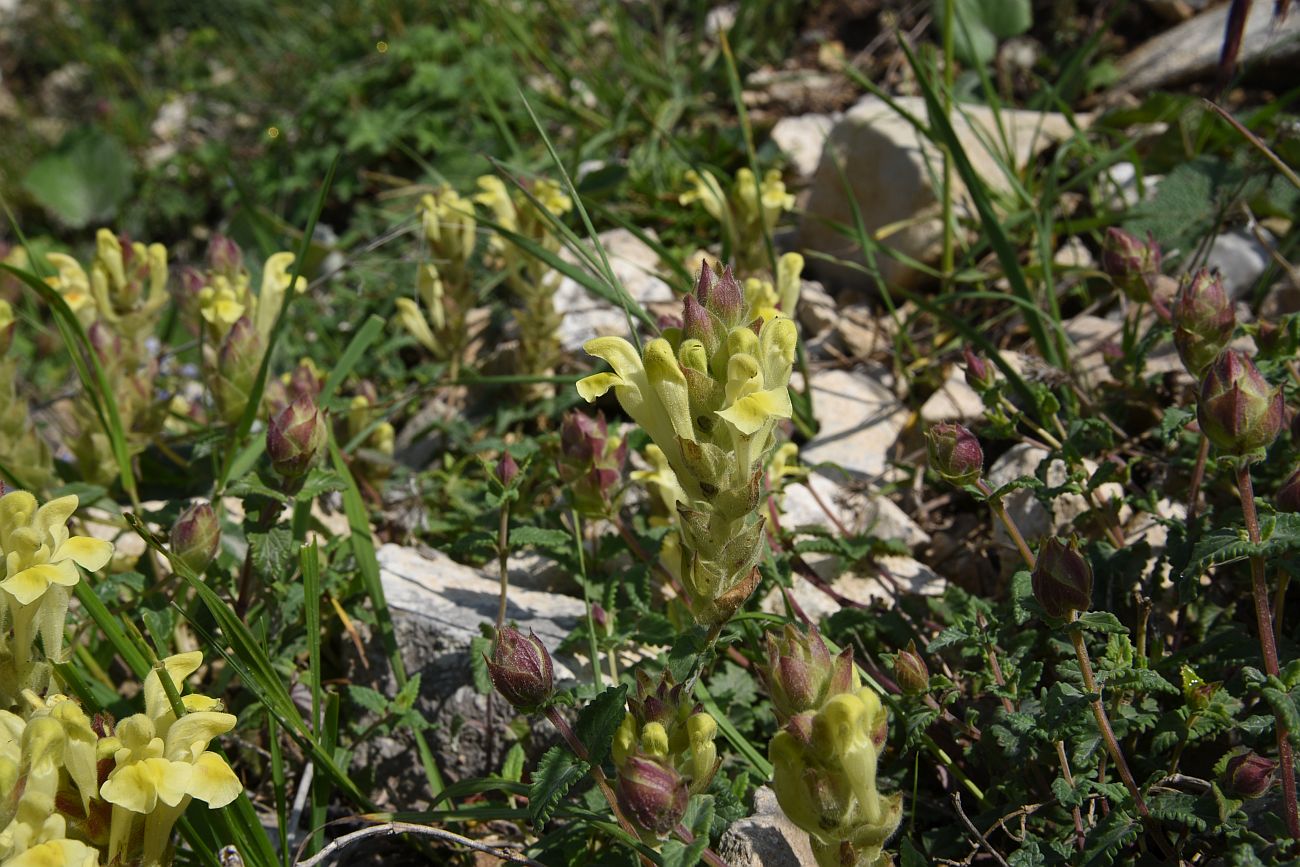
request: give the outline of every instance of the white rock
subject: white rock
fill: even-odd
[[[1253,233],[1243,230],[1235,230],[1216,237],[1207,256],[1206,267],[1219,269],[1227,292],[1231,298],[1236,299],[1246,295],[1271,261],[1270,249],[1259,241]]]
[[[911,557],[890,555],[875,558],[875,572],[866,574],[848,573],[832,575],[832,564],[826,562],[823,569],[810,562],[814,569],[838,596],[863,605],[878,601],[891,601],[899,594],[941,595],[946,589],[947,581],[928,566]],[[838,600],[797,573],[793,576],[790,593],[798,607],[815,624],[845,607]],[[773,614],[784,614],[786,610],[783,592],[777,587],[760,602],[760,610]]]
[[[837,522],[851,533],[868,533],[878,538],[899,540],[913,548],[930,542],[930,536],[891,500],[881,495],[868,496],[850,489],[827,477],[812,472],[805,480],[787,486],[781,504],[782,528],[789,531],[802,527],[819,527],[838,534]]]
[[[845,184],[860,207],[869,234],[889,225],[903,226],[883,240],[891,247],[921,261],[937,260],[942,236],[939,196],[934,179],[942,177],[942,154],[907,121],[879,99],[870,95],[853,106],[833,128],[812,181],[800,235],[805,248],[848,260],[863,261],[855,243],[827,225],[826,221],[852,226],[855,220]],[[963,104],[950,120],[975,170],[993,190],[1006,190],[1009,183],[991,147],[1002,148],[995,115],[986,107]],[[1069,121],[1061,115],[1006,109],[1000,113],[1014,168],[1019,169],[1047,145],[1074,134]],[[858,271],[817,261],[815,271],[824,277],[867,288],[875,285]],[[916,283],[921,273],[889,257],[877,258],[886,282]],[[927,115],[924,101],[916,96],[896,99],[901,108],[922,119]],[[969,217],[973,212],[965,187],[955,177],[958,213]],[[1087,116],[1076,116],[1081,126],[1087,123]]]
[[[1148,91],[1212,75],[1216,69],[1221,51],[1230,4],[1224,3],[1176,26],[1147,41],[1120,60],[1115,93]],[[1239,66],[1246,67],[1265,63],[1282,67],[1300,56],[1300,16],[1289,14],[1284,21],[1274,24],[1273,3],[1257,2],[1250,4],[1238,60]]]
[[[1053,258],[1053,264],[1055,268],[1076,269],[1090,269],[1096,267],[1096,261],[1091,251],[1083,240],[1076,236],[1069,236],[1055,252]]]
[[[824,145],[837,119],[831,115],[814,113],[796,116],[784,117],[777,121],[770,133],[772,140],[786,154],[800,179],[806,179],[812,176],[820,162]]]
[[[876,479],[884,473],[888,464],[888,454],[908,420],[909,412],[890,390],[875,379],[859,372],[843,370],[824,370],[812,375],[812,396],[814,413],[820,424],[820,431],[801,451],[801,458],[806,464],[834,463],[853,477],[861,479]]]
[[[797,313],[799,321],[805,330],[804,334],[805,338],[816,337],[833,327],[838,317],[837,303],[819,281],[803,280],[801,284]]]
[[[1154,196],[1162,176],[1156,175],[1142,175],[1140,184],[1135,164],[1129,162],[1118,162],[1102,171],[1102,177],[1110,182],[1111,186],[1109,204],[1117,210],[1131,209]]]
[[[732,824],[725,833],[719,845],[719,854],[730,867],[811,867],[816,864],[811,848],[808,835],[788,820],[780,809],[774,791],[765,785],[755,791],[753,815]]]
[[[1091,509],[1084,495],[1069,493],[1056,496],[1051,512],[1037,499],[1032,491],[1022,488],[1010,492],[1002,501],[1009,515],[1029,544],[1051,533],[1063,533],[1078,518]],[[1014,446],[996,460],[987,473],[988,484],[996,490],[1022,476],[1037,476],[1037,468],[1049,454],[1047,450],[1031,444],[1022,443]],[[1003,558],[1005,566],[1014,567],[1005,571],[1013,572],[1022,566],[1008,533],[999,521],[994,523],[994,539],[1011,554]],[[1062,485],[1069,476],[1064,461],[1055,458],[1046,470],[1045,481],[1050,488]],[[1099,506],[1123,496],[1123,488],[1118,482],[1106,482],[1094,493]],[[1090,477],[1099,468],[1095,461],[1084,459],[1083,467]],[[1124,505],[1118,514],[1121,524],[1132,511]]]
[[[1105,352],[1107,345],[1119,345],[1122,340],[1123,323],[1087,314],[1075,316],[1061,325],[1070,340],[1071,364],[1073,371],[1089,388],[1112,379]]]
[[[627,336],[627,318],[621,306],[593,294],[575,280],[566,277],[561,280],[554,297],[555,308],[563,317],[559,332],[560,341],[567,351],[578,351],[587,340],[597,336],[612,335]],[[654,250],[627,229],[618,228],[601,233],[600,238],[614,273],[630,296],[642,305],[673,302],[677,300],[677,296],[667,282],[657,275],[658,257]],[[560,255],[568,261],[576,262],[572,254],[566,251]]]
[[[984,404],[979,394],[966,383],[964,371],[954,368],[949,373],[944,383],[927,400],[922,406],[920,412],[921,420],[927,424],[943,421],[964,421],[980,417],[984,411]]]

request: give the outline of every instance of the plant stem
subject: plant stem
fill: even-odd
[[[1190,482],[1187,509],[1187,520],[1189,524],[1195,521],[1199,510],[1199,499],[1209,453],[1209,439],[1201,432],[1198,452]]]
[[[618,806],[617,799],[606,778],[602,768],[598,765],[590,762],[590,754],[585,746],[576,736],[569,724],[553,705],[545,709],[544,714],[560,734],[575,755],[589,764],[591,775],[604,796],[620,826],[633,837],[639,839],[640,835]],[[640,861],[648,867],[652,867],[652,863],[643,854]]]
[[[982,477],[976,483],[981,492],[987,497],[990,508],[1003,524],[1022,557],[1028,568],[1032,570],[1035,566],[1036,561],[1034,556],[1018,528],[1007,512],[1000,499],[993,497],[993,490]]]
[[[498,632],[505,626],[507,607],[508,581],[508,566],[509,544],[508,540],[509,526],[509,503],[503,496],[500,513],[498,540],[498,554],[500,589],[500,594],[497,621]]]
[[[1091,706],[1097,724],[1108,752],[1118,772],[1134,800],[1138,813],[1166,857],[1171,859],[1173,855],[1168,842],[1152,816],[1125,759],[1110,723],[1101,698],[1101,691],[1096,681],[1082,632],[1078,626],[1072,624],[1068,628],[1087,692],[1092,695]]]
[[[1266,673],[1273,678],[1279,675],[1279,664],[1265,574],[1265,563],[1262,555],[1252,555],[1250,559],[1253,597],[1260,642]],[[1300,811],[1297,807],[1297,797],[1293,754],[1285,718],[1276,714],[1276,734],[1284,796],[1284,805],[1289,835],[1293,840],[1300,838]],[[1259,545],[1261,538],[1249,465],[1243,461],[1237,465],[1237,481],[1243,514],[1250,542]]]
[[[1074,782],[1063,740],[1056,740],[1055,746],[1065,782],[1073,790]],[[1080,808],[1077,804],[1072,807],[1072,812],[1076,835],[1076,846],[1081,852],[1085,847],[1085,835]]]

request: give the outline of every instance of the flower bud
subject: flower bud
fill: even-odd
[[[1235,756],[1228,761],[1224,774],[1223,781],[1225,791],[1236,798],[1251,799],[1260,797],[1266,793],[1273,783],[1273,774],[1278,764],[1257,754],[1252,751]]]
[[[1185,278],[1173,306],[1174,343],[1185,367],[1193,376],[1200,376],[1226,346],[1231,338],[1236,325],[1235,313],[1218,271],[1200,269],[1195,274]]]
[[[197,574],[202,574],[215,557],[219,549],[221,536],[219,520],[212,506],[206,502],[197,502],[182,513],[171,529],[170,542],[173,554]]]
[[[1150,301],[1152,286],[1161,269],[1162,255],[1160,249],[1150,232],[1145,243],[1133,234],[1117,227],[1107,229],[1102,251],[1102,268],[1112,279],[1116,286],[1132,300],[1138,302]]]
[[[707,299],[701,302],[707,310],[717,316],[728,329],[741,325],[745,306],[743,288],[735,277],[732,269],[730,265],[724,268],[722,275],[712,284],[707,293]],[[701,274],[710,270],[706,265]]]
[[[495,471],[496,477],[503,487],[508,488],[519,473],[519,467],[516,461],[508,451],[504,451],[496,464]]]
[[[978,392],[983,392],[993,387],[996,382],[996,375],[991,364],[967,347],[963,347],[963,355],[966,366],[965,375],[965,381],[971,388]]]
[[[929,685],[929,672],[924,660],[917,651],[914,641],[909,641],[908,646],[896,654],[894,665],[895,678],[900,688],[907,694],[920,694],[928,691]]]
[[[783,722],[802,712],[817,709],[828,697],[857,688],[857,680],[852,661],[852,648],[847,646],[837,657],[832,658],[816,627],[804,633],[787,623],[780,638],[775,638],[771,631],[766,634],[766,665],[758,670],[769,694],[778,719]]]
[[[1200,428],[1215,446],[1228,454],[1243,455],[1266,448],[1274,441],[1284,424],[1285,410],[1281,389],[1271,387],[1246,354],[1229,349],[1220,355],[1206,369],[1199,397],[1197,415]]]
[[[267,432],[267,452],[277,473],[285,479],[296,479],[305,475],[325,448],[327,439],[326,421],[312,399],[304,397],[296,400],[271,419]]]
[[[721,340],[711,316],[704,306],[688,293],[683,300],[683,313],[682,320],[683,336],[688,339],[699,340],[704,346],[707,354],[711,356],[716,352]]]
[[[1274,497],[1274,506],[1279,512],[1300,513],[1300,469],[1297,469],[1280,487]]]
[[[982,475],[983,453],[978,439],[964,426],[951,423],[939,423],[931,426],[926,432],[930,467],[944,480],[957,487],[978,482]]]
[[[210,239],[207,254],[207,264],[212,271],[234,280],[243,269],[242,251],[232,239],[219,233],[214,233]]]
[[[1091,603],[1093,576],[1089,563],[1078,550],[1077,541],[1072,540],[1068,547],[1055,536],[1050,536],[1041,547],[1031,576],[1033,594],[1040,605],[1049,616],[1055,618],[1067,618],[1072,611],[1088,610]]]
[[[122,343],[120,337],[102,321],[96,320],[87,331],[87,337],[102,365],[111,366],[121,357],[122,349]]]
[[[617,792],[618,802],[623,811],[639,829],[658,837],[668,835],[683,818],[688,802],[688,788],[685,779],[676,770],[650,757],[635,755],[628,757],[619,769]]]
[[[497,691],[518,711],[529,712],[545,704],[551,697],[553,690],[553,666],[545,646],[531,631],[527,638],[513,627],[505,626],[499,630],[492,648],[492,658],[485,658],[490,678]]]
[[[251,319],[244,315],[233,324],[223,340],[217,361],[217,374],[212,387],[221,417],[229,424],[237,424],[245,409],[262,359],[264,344]]]

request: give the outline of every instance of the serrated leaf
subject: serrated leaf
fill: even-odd
[[[1082,613],[1076,622],[1085,630],[1104,634],[1127,634],[1128,630],[1112,613],[1101,611],[1090,611]]]
[[[1085,793],[1077,786],[1072,786],[1062,777],[1056,777],[1051,784],[1053,793],[1061,804],[1068,808],[1082,805]]]
[[[1195,545],[1187,570],[1188,576],[1198,576],[1210,566],[1239,561],[1256,555],[1270,559],[1294,550],[1300,550],[1300,514],[1290,513],[1278,513],[1262,516],[1260,522],[1261,542],[1257,544],[1250,542],[1243,529],[1229,528],[1219,529],[1207,534]]]
[[[346,487],[346,483],[334,470],[322,467],[316,467],[311,469],[302,487],[295,497],[300,501],[309,501],[328,492],[341,491]]]
[[[266,484],[256,473],[252,472],[231,483],[227,489],[227,494],[238,497],[260,496],[284,502],[288,501],[287,497],[281,492]]]
[[[1166,408],[1162,418],[1159,433],[1161,441],[1168,445],[1176,441],[1189,422],[1196,415],[1193,411],[1174,406]]]
[[[569,789],[588,772],[589,766],[561,747],[555,746],[545,753],[533,773],[529,793],[528,815],[535,828],[540,828],[551,816]]]
[[[409,678],[392,701],[394,712],[403,713],[411,709],[419,695],[420,685],[420,672],[415,672]]]
[[[511,530],[509,537],[509,543],[512,549],[522,547],[532,547],[562,555],[569,555],[574,544],[572,535],[568,531],[528,526],[520,526]]]
[[[495,535],[482,531],[475,531],[460,535],[450,547],[447,552],[453,559],[462,560],[495,555],[497,551],[497,540]]]
[[[292,533],[288,528],[276,527],[265,533],[249,533],[248,539],[252,554],[252,564],[259,573],[273,580],[287,579],[296,559],[295,544]]]
[[[621,684],[609,688],[596,697],[583,708],[574,726],[576,737],[587,747],[590,762],[595,766],[603,762],[609,751],[613,736],[626,715],[626,702],[627,684]]]
[[[1013,576],[1011,582],[1011,597],[1013,616],[1017,625],[1023,625],[1031,619],[1041,614],[1041,608],[1034,597],[1032,587],[1032,574],[1026,570],[1019,570]]]
[[[667,670],[677,683],[685,683],[690,677],[700,660],[705,644],[705,634],[703,628],[696,626],[686,633],[680,635],[668,653]]]
[[[378,715],[387,715],[389,707],[389,701],[383,694],[371,688],[358,685],[349,685],[348,690],[348,696],[352,702]]]
[[[969,641],[972,636],[959,626],[949,626],[943,630],[927,645],[926,652],[933,653],[947,647]]]
[[[1133,668],[1126,668],[1103,674],[1102,678],[1105,686],[1126,689],[1133,689],[1149,692],[1160,692],[1170,694],[1176,694],[1180,692],[1179,688],[1151,669]]]

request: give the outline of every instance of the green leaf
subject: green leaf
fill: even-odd
[[[525,753],[521,743],[517,742],[512,745],[503,761],[501,773],[501,778],[515,782],[521,781],[525,758]]]
[[[490,694],[493,688],[485,659],[492,653],[492,641],[482,635],[471,637],[470,648],[470,662],[474,685],[476,690],[479,694],[486,695]]]
[[[1261,542],[1257,544],[1251,543],[1242,529],[1232,528],[1220,529],[1207,534],[1194,546],[1186,574],[1195,577],[1201,574],[1210,566],[1240,561],[1256,555],[1269,559],[1294,550],[1300,550],[1300,514],[1288,513],[1261,516]]]
[[[72,228],[83,228],[93,223],[110,221],[131,192],[134,167],[127,149],[117,138],[93,127],[85,127],[69,135],[56,150],[40,158],[28,171],[21,183],[24,190],[47,211]]]
[[[364,709],[381,716],[388,714],[389,701],[383,694],[372,688],[354,684],[348,686],[348,695],[351,701]]]
[[[983,66],[992,61],[997,53],[998,42],[1027,32],[1032,24],[1032,10],[1029,0],[937,0],[935,14],[942,26],[943,19],[943,2],[953,2],[955,19],[953,37],[955,55],[965,64]]]
[[[1089,611],[1080,615],[1076,622],[1084,630],[1106,634],[1127,634],[1128,630],[1112,613],[1101,611]]]
[[[627,684],[621,684],[607,689],[586,705],[580,713],[574,727],[577,739],[587,747],[591,764],[598,765],[603,762],[609,751],[613,736],[626,715]]]
[[[568,531],[530,526],[519,526],[511,530],[509,537],[510,548],[527,547],[533,547],[556,554],[566,556],[571,554],[574,542],[573,537]]]
[[[1011,596],[1013,615],[1016,625],[1023,625],[1035,616],[1041,613],[1041,609],[1033,595],[1032,584],[1032,576],[1030,571],[1021,569],[1014,574],[1011,581]]]
[[[1167,445],[1173,444],[1179,437],[1191,419],[1195,417],[1195,412],[1175,406],[1167,408],[1164,412],[1161,422],[1159,435],[1161,440]]]
[[[588,772],[589,766],[563,748],[556,746],[546,752],[533,773],[529,793],[528,815],[535,828],[540,828],[551,816],[568,790]]]
[[[276,527],[265,533],[248,533],[248,539],[252,552],[252,563],[256,570],[262,575],[272,579],[288,579],[296,556],[295,544],[291,530],[285,527]]]
[[[296,496],[300,502],[306,502],[326,493],[341,491],[347,486],[344,480],[333,470],[316,466],[310,472],[302,487]]]

